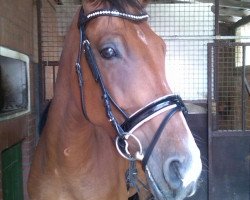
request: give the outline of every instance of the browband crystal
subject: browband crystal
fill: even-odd
[[[94,12],[93,12],[89,14],[86,16],[87,20],[89,20],[96,17],[103,16],[114,16],[118,17],[125,18],[132,20],[146,20],[149,16],[148,14],[136,15],[124,13],[120,12],[116,10],[99,10]]]

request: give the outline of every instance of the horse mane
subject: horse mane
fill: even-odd
[[[131,7],[133,8],[140,13],[144,13],[146,12],[144,8],[145,7],[144,4],[145,4],[149,1],[147,0],[143,2],[146,2],[142,4],[139,0],[97,0],[93,2],[97,4],[109,4],[111,9],[115,9],[121,12],[128,12],[129,7]]]

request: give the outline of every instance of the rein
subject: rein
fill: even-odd
[[[127,181],[128,185],[134,187],[137,179],[136,177],[137,171],[136,173],[135,161],[138,160],[142,161],[142,165],[144,170],[155,146],[164,128],[172,116],[179,111],[181,111],[185,114],[187,110],[180,96],[176,95],[170,95],[162,97],[152,102],[139,110],[130,116],[120,108],[118,104],[114,101],[106,88],[98,66],[95,59],[95,56],[92,50],[91,45],[85,33],[87,23],[91,20],[98,17],[105,16],[117,17],[136,22],[147,20],[148,16],[147,14],[143,13],[136,15],[119,12],[115,10],[97,10],[85,16],[83,8],[81,8],[79,15],[78,27],[80,32],[80,40],[79,51],[75,67],[77,72],[81,98],[82,110],[84,117],[89,120],[87,113],[83,91],[84,87],[83,72],[80,65],[82,52],[84,52],[87,62],[92,73],[93,77],[99,86],[102,92],[102,97],[107,117],[116,131],[117,135],[115,143],[116,143],[116,147],[121,156],[130,161],[130,166],[127,172]],[[161,123],[144,155],[143,153],[142,146],[138,138],[132,133],[143,124],[153,118],[166,111],[169,111]],[[139,149],[134,156],[130,154],[127,140],[131,137],[138,143]],[[121,113],[124,118],[124,121],[121,125],[113,114],[111,104]]]

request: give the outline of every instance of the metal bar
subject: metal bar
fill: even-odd
[[[246,68],[245,64],[246,64],[245,60],[246,52],[246,46],[242,46],[243,49],[242,54],[243,57],[242,62],[242,130],[245,131],[246,129],[246,104],[245,89],[245,80],[246,72],[245,68]]]
[[[212,51],[214,43],[208,43],[207,48],[207,67],[208,83],[207,87],[208,87],[207,91],[208,95],[208,146],[211,147],[212,145],[212,134],[213,130],[212,117]],[[208,163],[209,167],[212,166],[213,166],[212,157],[212,149],[210,148],[208,148]],[[212,193],[212,181],[208,181],[208,188],[207,192],[208,198],[209,199]],[[208,174],[208,180],[213,180],[213,177],[211,171]]]
[[[247,129],[244,133],[242,130],[227,130],[223,131],[213,131],[210,136],[210,137],[214,138],[219,137],[228,137],[226,136],[233,137],[242,137],[246,136],[249,137],[250,133],[249,129],[248,131]]]
[[[213,66],[210,67],[213,67],[213,85],[210,87],[214,87],[213,88],[215,107],[215,122],[212,122],[212,124],[213,128],[217,130],[218,126],[218,109],[219,95],[218,84],[219,80],[218,79],[219,61],[219,48],[218,48],[220,44],[218,40],[215,40],[213,47]],[[211,75],[212,77],[212,74]]]
[[[55,67],[57,66],[53,66],[53,95],[55,91],[55,84],[56,80],[55,73]]]
[[[213,45],[212,43],[208,43],[207,48],[207,67],[208,73],[207,71],[208,75],[207,73],[208,81],[207,89],[208,95],[208,133],[209,135],[212,131],[212,64],[211,60],[212,58],[211,53],[212,55],[212,49]]]
[[[38,83],[38,101],[37,118],[38,123],[42,117],[43,110],[44,106],[45,92],[45,71],[43,67],[42,66],[42,26],[41,22],[42,18],[41,14],[42,4],[42,0],[37,0],[37,25],[38,43]],[[39,134],[41,131],[38,127],[37,141],[39,137]]]
[[[214,21],[215,19],[215,36],[220,35],[219,28],[219,10],[220,0],[214,0],[215,8],[215,16]]]

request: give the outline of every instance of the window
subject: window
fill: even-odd
[[[250,66],[250,56],[249,58],[250,52],[250,48],[248,45],[245,50],[245,55],[243,55],[243,48],[242,46],[238,46],[237,48],[236,46],[236,67],[242,67],[243,65],[243,57],[245,57],[245,66]],[[236,39],[236,42],[244,43],[245,42],[250,42],[250,38],[249,40],[250,34],[250,22],[246,24],[241,26],[236,29],[236,35],[238,39]]]
[[[0,46],[0,120],[4,119],[8,119],[14,117],[27,113],[30,109],[29,79],[29,58],[25,55]]]

